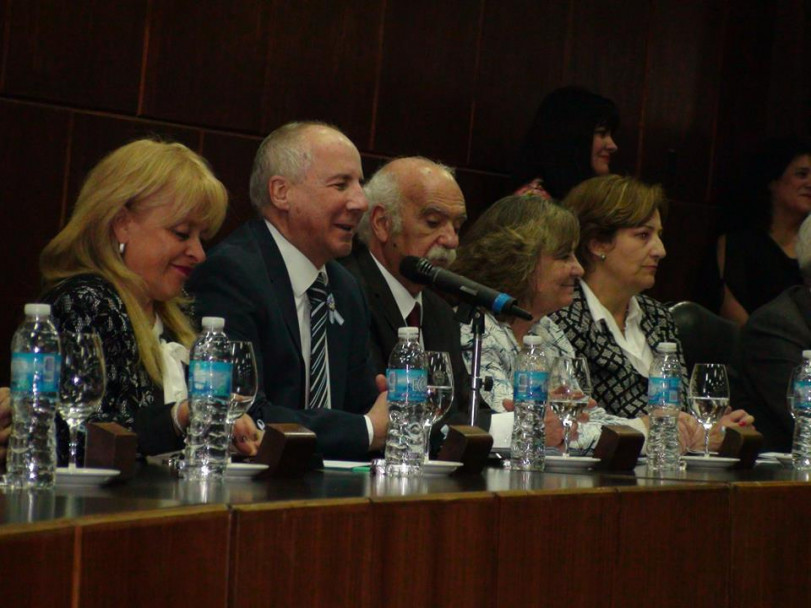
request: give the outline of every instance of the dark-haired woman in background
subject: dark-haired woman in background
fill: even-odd
[[[795,248],[799,227],[811,210],[811,143],[793,138],[766,140],[754,155],[725,207],[726,233],[719,238],[717,246],[717,268],[722,284],[720,314],[740,324],[744,323],[752,312],[773,299],[789,287],[803,283],[797,260]]]
[[[534,194],[542,197],[562,200],[574,186],[589,178],[609,174],[611,157],[618,149],[613,137],[620,125],[618,109],[613,101],[580,87],[568,86],[553,91],[544,98],[537,111],[533,123],[524,140],[512,175],[514,194]]]

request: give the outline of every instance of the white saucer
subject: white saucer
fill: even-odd
[[[588,469],[592,467],[600,461],[600,459],[586,456],[553,456],[549,455],[545,457],[545,470],[579,470]]]
[[[424,475],[437,475],[450,474],[464,464],[461,462],[449,461],[429,460],[431,461],[424,462],[422,466],[422,471]]]
[[[739,462],[739,458],[732,458],[713,456],[708,457],[700,456],[693,456],[688,455],[681,458],[686,462],[688,468],[705,469],[725,469],[730,467]]]
[[[77,468],[59,467],[56,471],[56,484],[60,486],[75,486],[100,485],[105,483],[120,474],[119,470],[110,469],[88,468]]]
[[[250,478],[268,468],[268,465],[255,463],[234,463],[232,462],[227,465],[225,472],[225,478],[230,479],[239,479]]]
[[[783,467],[790,468],[794,467],[792,453],[777,453],[774,457]]]

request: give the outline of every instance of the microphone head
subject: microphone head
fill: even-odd
[[[414,256],[406,256],[401,261],[399,269],[402,276],[415,283],[428,285],[432,283],[436,270],[427,259]]]

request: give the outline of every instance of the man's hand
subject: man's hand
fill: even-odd
[[[263,438],[264,432],[259,430],[256,426],[254,420],[246,414],[243,414],[234,424],[232,432],[232,440],[235,447],[239,453],[245,456],[253,456],[257,454],[260,445]]]
[[[8,441],[10,436],[11,428],[11,413],[10,392],[8,387],[2,387],[0,390],[0,466],[4,463],[6,459]]]
[[[373,440],[370,449],[371,451],[382,449],[385,444],[389,419],[389,414],[387,400],[387,384],[385,376],[378,374],[375,379],[376,386],[380,393],[373,406],[366,415],[369,417],[373,427]]]

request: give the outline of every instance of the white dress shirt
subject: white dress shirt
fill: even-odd
[[[328,283],[328,276],[324,267],[316,268],[308,258],[282,235],[280,231],[269,222],[264,220],[274,241],[279,249],[287,270],[293,293],[300,333],[301,349],[305,372],[305,405],[309,402],[310,373],[311,325],[310,320],[311,308],[309,299],[306,292],[311,287],[319,272],[323,274]],[[331,393],[328,343],[325,343],[326,378],[327,396],[326,407],[331,408]],[[368,416],[364,416],[370,445],[374,437],[374,428]]]
[[[591,290],[585,281],[580,282],[591,314],[595,322],[604,320],[615,341],[628,358],[632,365],[642,376],[647,378],[654,356],[640,325],[642,314],[638,303],[635,297],[631,298],[626,316],[625,329],[624,334],[619,328],[614,317],[608,309],[604,307],[597,297]]]
[[[424,342],[421,329],[423,309],[422,302],[422,292],[419,292],[416,297],[411,295],[409,291],[400,283],[376,257],[370,252],[372,259],[374,260],[386,282],[394,298],[403,319],[406,320],[416,303],[420,305],[420,331],[419,338],[421,346],[424,348]]]

